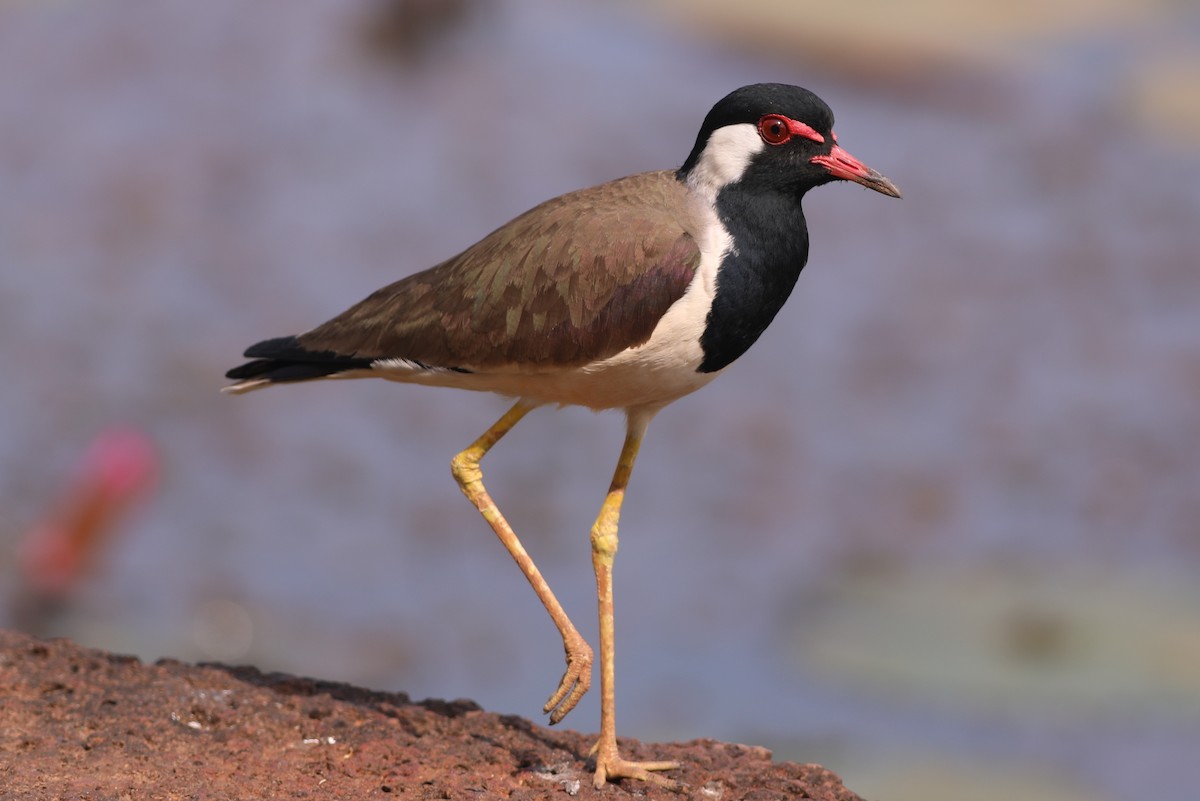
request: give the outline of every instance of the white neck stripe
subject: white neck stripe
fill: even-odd
[[[763,150],[765,146],[755,126],[748,122],[724,126],[712,132],[689,176],[689,183],[711,202],[715,202],[716,194],[725,186],[741,179],[754,156]]]

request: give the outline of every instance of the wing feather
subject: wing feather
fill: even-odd
[[[356,360],[401,358],[433,366],[475,370],[512,366],[529,369],[586,364],[645,342],[666,310],[686,292],[701,258],[692,231],[691,197],[670,171],[641,174],[550,200],[502,227],[462,253],[434,267],[391,284],[326,323],[297,338],[302,349]]]

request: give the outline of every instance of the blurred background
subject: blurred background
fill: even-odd
[[[807,85],[832,105],[844,146],[903,187],[902,203],[842,184],[809,195],[810,264],[773,328],[718,382],[666,410],[652,426],[625,508],[616,578],[619,733],[649,739],[719,738],[771,746],[779,758],[824,762],[866,798],[1130,801],[1187,794],[1200,741],[1200,8],[1166,0],[1071,0],[1010,4],[739,2],[557,3],[546,0],[8,1],[0,3],[0,460],[0,617],[5,625],[149,658],[215,659],[439,697],[472,697],[489,709],[534,718],[563,670],[557,634],[507,555],[452,482],[448,462],[507,407],[500,398],[374,382],[303,386],[230,399],[216,391],[248,343],[310,328],[389,281],[439,261],[544,198],[633,172],[679,165],[710,105],[735,86],[766,79]],[[486,459],[488,485],[587,638],[596,642],[588,537],[621,443],[620,415],[538,411]],[[596,731],[597,700],[590,696],[563,725]]]

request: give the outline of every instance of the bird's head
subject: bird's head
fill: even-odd
[[[714,195],[727,185],[737,183],[749,189],[792,192],[801,195],[809,189],[836,180],[852,181],[886,195],[899,198],[901,192],[892,182],[842,149],[833,130],[833,114],[827,105],[811,91],[785,84],[755,84],[735,90],[717,103],[705,118],[691,153],[679,172],[680,178]]]

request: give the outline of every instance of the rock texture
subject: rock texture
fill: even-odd
[[[821,766],[774,762],[766,749],[708,741],[648,746],[629,739],[621,742],[626,754],[636,759],[677,759],[684,765],[672,775],[686,784],[677,791],[627,782],[597,791],[591,787],[587,754],[591,738],[575,732],[544,729],[520,718],[485,712],[471,701],[412,701],[403,694],[375,692],[348,685],[215,664],[194,666],[166,659],[150,666],[132,658],[83,648],[64,640],[41,641],[20,633],[0,631],[0,799],[294,799],[480,799],[607,798],[794,799],[862,801]]]

